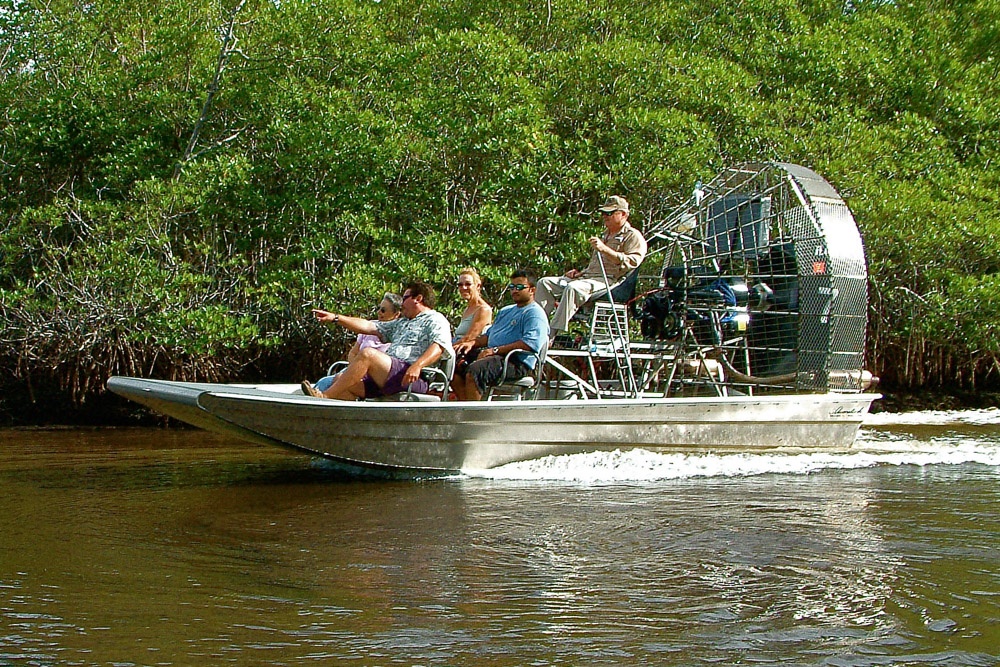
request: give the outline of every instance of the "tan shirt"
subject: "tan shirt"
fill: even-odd
[[[601,259],[604,263],[604,269],[611,284],[615,283],[628,272],[641,264],[647,252],[647,243],[642,234],[626,221],[617,234],[612,235],[606,232],[602,237],[603,242],[617,253],[617,261],[611,259],[595,250],[588,265],[583,271],[581,277],[602,280]]]

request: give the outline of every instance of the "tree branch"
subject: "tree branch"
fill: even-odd
[[[213,79],[208,88],[208,92],[198,119],[195,124],[187,146],[183,155],[175,166],[173,176],[174,180],[179,176],[181,168],[191,157],[197,144],[201,130],[210,112],[215,96],[219,89],[224,71],[230,55],[236,50],[235,24],[238,15],[245,5],[246,0],[240,0],[230,14],[223,41],[217,61]]]

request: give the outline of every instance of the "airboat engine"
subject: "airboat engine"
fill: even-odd
[[[686,353],[717,358],[737,382],[778,391],[863,391],[870,375],[862,371],[868,306],[867,269],[861,237],[851,212],[834,188],[814,171],[791,163],[745,164],[725,171],[706,185],[700,186],[691,200],[671,213],[665,222],[646,230],[653,255],[660,254],[659,285],[646,292],[639,309],[639,325],[644,339],[677,346]]]

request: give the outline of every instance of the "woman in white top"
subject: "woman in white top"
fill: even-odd
[[[493,314],[492,307],[482,298],[482,280],[475,268],[467,267],[460,271],[457,284],[460,296],[468,302],[463,314],[461,320],[454,330],[453,344],[465,341],[474,341],[481,335],[492,322]],[[457,365],[463,365],[476,358],[479,350],[472,347],[466,355],[460,355],[457,359]]]
[[[476,340],[492,322],[492,307],[482,298],[482,280],[475,268],[467,267],[460,271],[457,284],[460,296],[468,302],[461,319],[454,331],[454,343],[465,341]]]

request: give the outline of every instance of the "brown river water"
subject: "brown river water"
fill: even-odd
[[[347,478],[319,459],[190,430],[98,430],[0,431],[0,665],[791,665],[1000,665],[1000,411],[873,415],[854,452],[846,455],[687,457],[635,453],[574,456],[441,479],[383,481]]]

